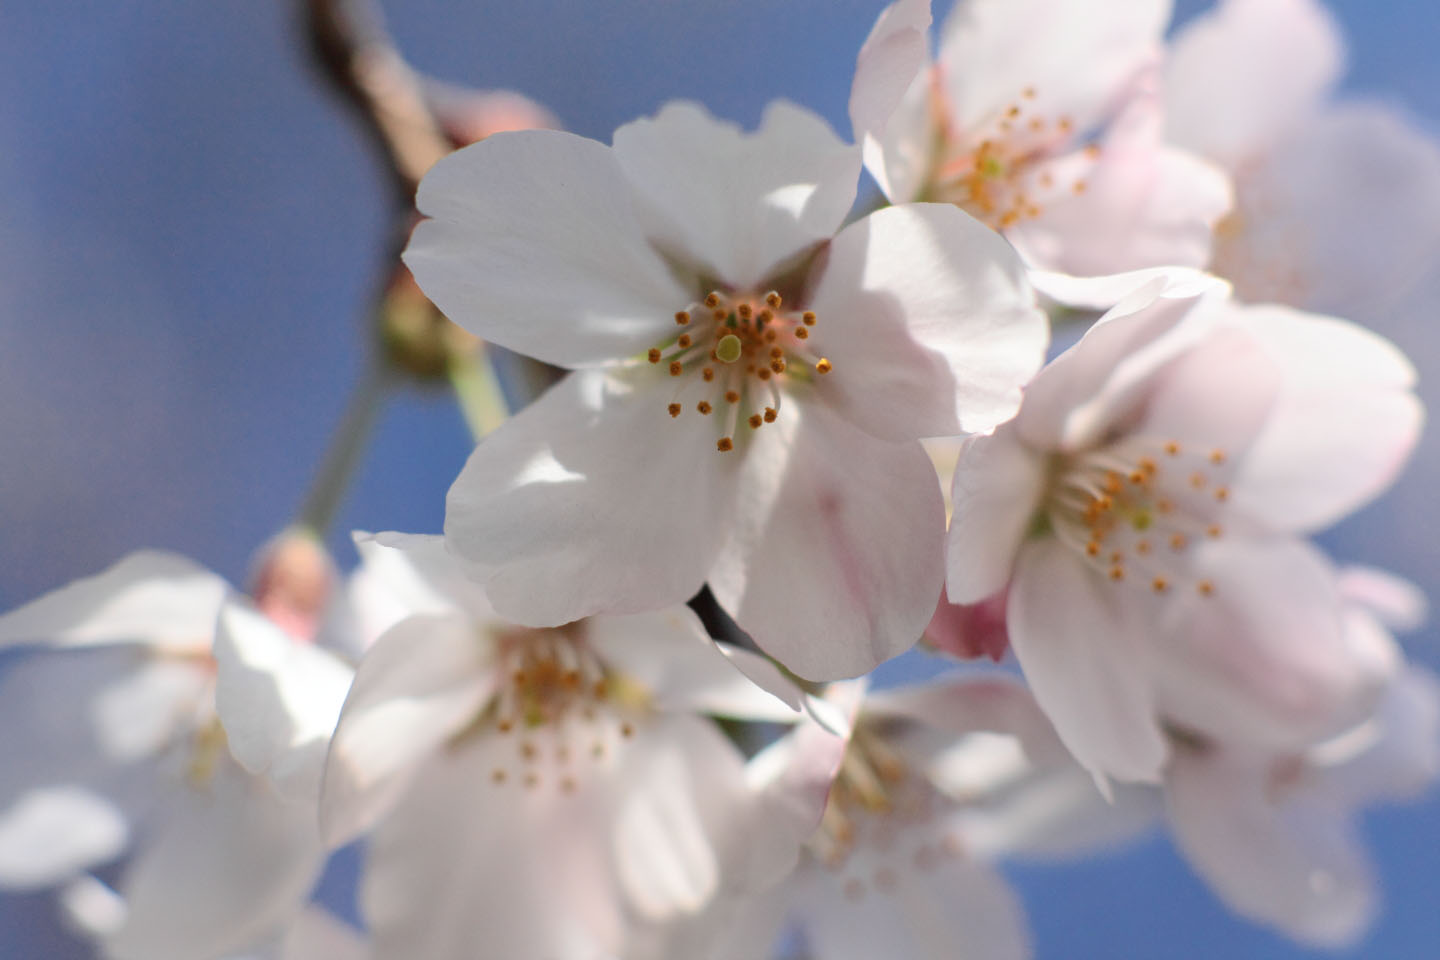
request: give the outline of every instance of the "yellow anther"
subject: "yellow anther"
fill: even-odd
[[[782,299],[779,293],[772,290],[765,295],[765,300],[768,306],[774,309],[778,309],[782,303]]]
[[[1179,455],[1181,448],[1177,442],[1172,441],[1165,444],[1164,451],[1168,456],[1175,456]]]
[[[807,326],[814,326],[817,320],[817,315],[811,311],[805,311],[802,315],[802,322]]]
[[[1110,580],[1118,582],[1124,580],[1124,571],[1122,567],[1116,566],[1110,569],[1109,574]]]
[[[816,372],[820,374],[828,374],[832,368],[831,362],[826,358],[822,358],[816,363],[815,368]]]
[[[1200,595],[1208,597],[1214,594],[1214,586],[1212,582],[1208,580],[1202,580],[1197,583],[1197,590]]]
[[[737,316],[742,320],[748,321],[752,318],[753,312],[752,306],[748,303],[740,303],[736,309]]]
[[[1152,582],[1152,588],[1157,593],[1165,593],[1169,587],[1168,581],[1163,577],[1156,577]]]
[[[805,326],[797,326],[794,331],[794,336],[798,339],[803,340],[808,338],[809,332]]]
[[[719,306],[721,299],[718,292],[712,292],[706,296],[704,303],[706,307],[713,309]]]
[[[1221,465],[1226,461],[1226,456],[1222,450],[1216,449],[1209,456],[1210,462],[1215,465]]]
[[[1223,486],[1218,488],[1214,492],[1214,497],[1217,502],[1224,502],[1228,500],[1229,496],[1229,489]]]
[[[1175,533],[1170,538],[1169,542],[1172,549],[1178,551],[1183,550],[1187,544],[1187,539],[1183,533]]]
[[[776,374],[780,374],[784,373],[786,369],[786,365],[784,359],[775,359],[770,362],[770,369]]]

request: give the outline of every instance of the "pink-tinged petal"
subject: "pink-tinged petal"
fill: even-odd
[[[182,651],[208,651],[218,610],[229,588],[224,580],[192,561],[178,555],[156,551],[142,551],[127,556],[100,574],[73,582],[0,617],[0,647],[29,643],[66,647],[114,643],[141,642]]]
[[[719,416],[670,418],[665,410],[671,393],[667,377],[646,368],[636,376],[641,386],[593,372],[574,373],[483,440],[448,493],[446,543],[482,581],[494,608],[508,620],[533,626],[555,626],[597,613],[630,613],[685,601],[701,588],[719,547],[724,523],[730,523],[739,458],[716,451]],[[661,379],[655,384],[643,383],[652,373]]]
[[[1306,531],[1325,527],[1373,499],[1393,482],[1418,441],[1424,410],[1411,390],[1415,375],[1411,362],[1388,340],[1342,320],[1304,314],[1281,307],[1236,308],[1232,320],[1267,350],[1283,377],[1279,395],[1264,428],[1241,463],[1233,482],[1234,506],[1275,530]]]
[[[373,634],[367,638],[366,646],[396,623],[416,614],[438,616],[461,612],[477,623],[489,623],[497,618],[482,588],[467,572],[464,563],[447,549],[442,536],[388,532],[373,534],[356,532],[353,536],[362,563],[352,576],[350,591],[351,604],[360,612],[363,628]]]
[[[857,676],[909,648],[920,639],[943,581],[943,502],[930,461],[918,443],[892,444],[872,438],[818,404],[799,410],[787,407],[776,424],[759,431],[747,453],[741,487],[745,492],[730,518],[730,535],[711,573],[710,585],[718,602],[763,649],[801,677],[818,680]]]
[[[860,166],[859,151],[839,140],[820,117],[796,105],[778,101],[768,105],[758,131],[747,134],[734,124],[713,118],[696,103],[671,102],[654,117],[637,120],[616,130],[613,153],[629,184],[648,235],[672,258],[741,290],[753,288],[789,258],[835,234],[853,204]],[[671,305],[666,320],[687,303]]]
[[[272,934],[304,903],[323,863],[313,804],[284,802],[263,779],[251,776],[234,763],[222,759],[205,785],[183,792],[158,823],[155,833],[129,864],[119,889],[127,904],[126,922],[104,942],[106,954],[119,960],[191,960],[229,955]]]
[[[854,139],[861,145],[865,166],[887,197],[895,204],[912,200],[919,194],[930,159],[936,130],[930,98],[929,27],[931,23],[931,0],[898,0],[883,10],[859,52],[848,106]]]
[[[1027,275],[1032,285],[1038,292],[1062,305],[1075,308],[1108,311],[1137,292],[1150,289],[1151,282],[1159,280],[1164,296],[1174,299],[1188,299],[1216,291],[1223,292],[1228,286],[1223,279],[1197,269],[1182,267],[1153,267],[1107,276],[1077,276],[1030,268]],[[1154,295],[1146,294],[1145,306],[1154,300]]]
[[[1138,73],[1156,60],[1171,6],[1168,0],[1130,0],[1101,4],[1085,0],[961,0],[944,23],[938,56],[952,122],[963,135],[994,124],[1012,104],[1024,104],[1027,111],[1054,119],[1067,118],[1074,129],[1083,132],[1106,120]]]
[[[1411,632],[1419,629],[1428,619],[1428,600],[1423,591],[1412,582],[1383,570],[1370,567],[1352,565],[1344,568],[1339,572],[1338,585],[1345,603],[1356,605],[1377,619],[1387,628],[1400,632]]]
[[[359,666],[335,730],[326,763],[320,809],[320,826],[329,845],[340,846],[373,825],[395,802],[419,763],[476,718],[500,681],[492,665],[490,642],[465,618],[453,615],[447,617],[417,616],[399,623],[376,642]]]
[[[1090,771],[1128,781],[1156,781],[1168,750],[1158,720],[1151,677],[1153,653],[1138,619],[1139,611],[1132,585],[1111,583],[1095,573],[1063,545],[1049,538],[1030,542],[1021,551],[1011,589],[1008,619],[1012,647],[1036,698],[1077,760]]]
[[[1045,316],[1036,306],[1018,257],[1000,237],[950,204],[909,204],[880,210],[846,228],[835,238],[810,304],[818,318],[813,335],[814,349],[831,359],[835,371],[817,382],[817,394],[867,431],[884,439],[908,439],[985,431],[1015,415],[1022,386],[1041,365],[1049,335]]]
[[[1005,233],[1029,263],[1072,274],[1097,275],[1164,265],[1204,266],[1210,259],[1212,232],[1234,202],[1229,178],[1223,171],[1197,156],[1163,144],[1163,118],[1158,96],[1148,91],[1132,100],[1111,125],[1094,156],[1082,149],[1047,163],[1046,171],[1055,183],[1085,183],[1084,192],[1068,190],[1044,201],[1040,215],[1022,220]]]
[[[1239,208],[1220,232],[1213,269],[1233,280],[1239,296],[1249,302],[1279,302],[1348,318],[1376,327],[1405,307],[1440,257],[1440,147],[1409,118],[1387,105],[1350,102],[1325,109],[1237,176]]]
[[[1078,447],[1104,436],[1114,403],[1106,394],[1129,398],[1199,335],[1194,324],[1181,324],[1212,295],[1192,296],[1188,285],[1181,288],[1185,295],[1169,296],[1172,278],[1163,274],[1145,280],[1091,327],[1080,341],[1049,363],[1026,388],[1024,403],[1014,425],[1022,441],[1037,450],[1053,450],[1063,446]]]
[[[954,603],[977,604],[1001,591],[1010,580],[1016,556],[1038,509],[1046,483],[1046,459],[1020,443],[1016,430],[1004,426],[992,435],[967,438],[955,471],[951,499],[953,512],[947,538],[947,597]]]
[[[423,290],[452,320],[479,336],[546,361],[567,367],[593,365],[641,353],[673,326],[673,314],[686,306],[687,294],[651,246],[634,209],[631,188],[611,151],[602,144],[563,132],[527,131],[501,134],[446,156],[425,175],[417,194],[417,206],[429,219],[417,225],[403,258]]]
[[[937,651],[964,659],[988,658],[997,663],[1003,662],[1010,646],[1005,624],[1005,610],[1008,603],[1008,593],[1004,589],[976,603],[961,605],[950,602],[947,594],[943,592],[924,635],[925,642]]]
[[[295,640],[259,612],[232,601],[221,612],[214,645],[216,665],[215,705],[232,754],[248,772],[268,776],[282,794],[301,803],[317,801],[325,754],[353,676],[353,670],[328,651]]]
[[[761,721],[793,721],[802,705],[802,693],[767,660],[745,651],[717,644],[707,635],[697,616],[686,606],[677,606],[654,612],[623,617],[595,617],[585,621],[585,641],[607,665],[648,692],[656,709],[663,711],[694,712]],[[767,680],[765,689],[749,678],[751,672]]]
[[[1369,861],[1345,815],[1305,793],[1302,785],[1292,790],[1274,782],[1276,770],[1264,759],[1228,755],[1220,750],[1205,754],[1178,753],[1167,775],[1166,797],[1176,842],[1192,866],[1231,909],[1255,921],[1272,926],[1297,939],[1319,946],[1340,947],[1353,942],[1373,918],[1376,895]]]
[[[129,829],[124,816],[112,803],[84,788],[69,786],[56,786],[32,790],[21,795],[17,801],[0,813],[0,888],[21,891],[42,889],[69,879],[84,870],[117,858],[129,841]]]
[[[277,960],[364,960],[370,955],[366,944],[358,931],[321,908],[308,906],[295,920],[280,945]]]
[[[870,960],[877,957],[905,957],[920,960],[1021,960],[1032,955],[1028,928],[1019,899],[993,867],[960,857],[946,857],[930,870],[917,870],[911,857],[884,856],[857,847],[843,871],[834,873],[817,869],[809,872],[797,906],[808,944],[817,960]]]
[[[1440,684],[1435,675],[1422,668],[1407,666],[1394,677],[1372,717],[1359,727],[1312,751],[1309,759],[1325,766],[1320,775],[1326,795],[1334,802],[1351,809],[1371,804],[1416,799],[1440,777]],[[1351,749],[1351,739],[1358,741],[1359,749]]]
[[[1224,0],[1215,10],[1193,20],[1178,35],[1168,57],[1166,81],[1167,133],[1171,141],[1234,168],[1265,150],[1316,109],[1342,72],[1344,54],[1342,37],[1332,15],[1316,0]]]
[[[1165,650],[1157,659],[1160,707],[1168,718],[1181,726],[1226,741],[1257,744],[1276,749],[1297,748],[1342,731],[1367,716],[1396,667],[1393,657],[1377,657],[1348,638],[1332,570],[1317,551],[1299,540],[1251,541],[1223,538],[1196,548],[1192,570],[1195,577],[1211,583],[1209,596],[1192,589],[1177,597],[1163,628]]]
[[[978,732],[1001,734],[1014,739],[1033,763],[1073,765],[1051,723],[1023,684],[1009,676],[997,674],[966,674],[927,683],[876,691],[869,694],[864,705],[866,716],[904,718],[956,737]]]

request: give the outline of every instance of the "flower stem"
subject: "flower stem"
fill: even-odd
[[[477,348],[452,354],[448,367],[448,376],[460,408],[474,440],[478,442],[502,423],[508,416],[508,405],[497,378],[490,353],[482,342]]]
[[[352,477],[360,461],[392,381],[391,376],[383,360],[376,356],[367,361],[322,461],[321,465],[297,518],[297,525],[308,530],[323,539],[332,523]]]

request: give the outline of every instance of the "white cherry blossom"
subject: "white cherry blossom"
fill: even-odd
[[[969,439],[955,473],[947,587],[951,601],[975,604],[1008,586],[1006,625],[1010,642],[1039,700],[1078,759],[1092,770],[1122,779],[1156,780],[1166,759],[1163,719],[1217,738],[1295,749],[1340,730],[1366,712],[1389,671],[1356,658],[1345,638],[1335,575],[1321,555],[1295,536],[1327,525],[1376,496],[1393,479],[1416,441],[1421,414],[1409,362],[1389,343],[1346,322],[1275,307],[1244,307],[1215,292],[1197,296],[1161,275],[1150,279],[1037,376],[1016,419],[989,436]]]
[[[959,0],[944,25],[933,65],[929,53],[929,0],[900,0],[884,11],[859,54],[850,103],[851,120],[868,168],[890,201],[929,200],[955,203],[1006,236],[1033,267],[1093,276],[1164,264],[1204,265],[1210,254],[1211,230],[1231,206],[1230,186],[1224,173],[1199,157],[1165,142],[1162,97],[1158,82],[1162,36],[1171,9],[1167,0],[1128,0],[1099,4],[1085,0]]]
[[[705,714],[790,721],[795,711],[745,678],[736,662],[780,685],[779,673],[754,654],[716,648],[687,607],[623,617],[600,617],[556,628],[524,628],[498,620],[438,537],[361,542],[365,562],[389,570],[398,602],[414,604],[366,653],[345,706],[330,750],[321,815],[328,838],[335,843],[371,831],[361,898],[376,957],[469,958],[479,952],[515,960],[646,956],[667,938],[667,926],[695,918],[719,895],[773,882],[794,864],[802,838],[815,826],[843,741],[833,735],[809,765],[761,778]]]
[[[1343,70],[1344,42],[1337,24],[1318,0],[1222,0],[1214,9],[1186,24],[1176,37],[1166,65],[1167,136],[1224,167],[1235,181],[1236,207],[1218,227],[1212,269],[1233,282],[1238,296],[1250,302],[1281,302],[1373,323],[1403,306],[1440,257],[1440,147],[1396,107],[1375,102],[1331,99]]]
[[[1039,365],[1048,333],[1018,261],[1003,241],[950,206],[918,204],[887,208],[840,229],[854,196],[860,158],[812,114],[778,102],[750,135],[683,103],[617,130],[612,147],[556,131],[501,134],[449,156],[426,175],[417,199],[424,214],[404,258],[423,289],[454,321],[487,339],[576,371],[482,442],[449,493],[445,534],[505,618],[533,626],[555,626],[597,613],[630,613],[685,601],[707,581],[719,602],[762,648],[811,680],[857,675],[914,644],[925,627],[942,579],[941,499],[918,437],[989,429],[1015,412],[1020,386]]]
[[[310,663],[304,697],[312,724],[292,737],[295,748],[311,745],[310,795],[304,796],[301,777],[287,783],[253,773],[237,761],[215,707],[217,664],[211,645],[229,588],[220,577],[173,553],[142,552],[0,617],[0,644],[38,646],[5,674],[0,701],[8,734],[0,748],[0,885],[19,890],[61,886],[65,913],[114,960],[201,960],[231,955],[276,933],[300,911],[325,858],[314,814],[319,771],[312,745],[327,696],[330,724],[337,713],[349,671],[322,651],[279,638],[291,660]],[[114,891],[87,873],[128,854]],[[277,750],[276,771],[301,772]]]

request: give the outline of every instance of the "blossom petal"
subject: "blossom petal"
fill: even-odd
[[[639,387],[602,374],[584,372],[571,375],[480,443],[449,493],[446,520],[447,545],[484,581],[489,600],[506,619],[533,626],[555,626],[597,613],[631,613],[688,600],[703,584],[720,544],[721,528],[735,496],[736,458],[716,452],[717,424],[694,416],[673,421],[665,412],[670,389]]]
[[[1046,172],[1055,183],[1085,183],[1084,192],[1066,191],[1044,202],[1040,215],[1019,221],[1005,233],[1029,263],[1072,274],[1099,275],[1162,265],[1204,266],[1210,258],[1212,231],[1234,202],[1228,175],[1200,157],[1162,144],[1163,121],[1159,96],[1148,93],[1133,99],[1110,126],[1096,154],[1081,149],[1047,163]]]
[[[1224,0],[1216,9],[1192,20],[1177,36],[1168,57],[1166,83],[1167,131],[1170,141],[1221,162],[1232,169],[1265,150],[1316,109],[1341,74],[1344,51],[1340,30],[1331,14],[1317,0]]]
[[[859,151],[838,139],[821,118],[796,105],[777,100],[766,109],[760,128],[749,135],[733,124],[713,118],[697,103],[670,103],[654,117],[637,120],[616,130],[613,154],[628,180],[647,232],[668,255],[740,290],[753,288],[789,258],[830,237],[840,227],[854,200],[860,165]],[[665,318],[687,305],[683,302],[671,306]]]
[[[235,763],[221,760],[205,787],[185,791],[165,816],[150,841],[129,864],[119,890],[128,905],[124,925],[105,940],[106,954],[120,960],[192,960],[235,952],[276,931],[304,902],[324,862],[312,804],[282,801],[263,779],[250,776]]]
[[[1193,591],[1178,599],[1165,628],[1166,652],[1157,662],[1161,707],[1179,725],[1227,741],[1258,744],[1271,748],[1299,748],[1350,727],[1370,712],[1394,669],[1394,658],[1375,658],[1347,641],[1333,571],[1316,550],[1304,542],[1285,540],[1261,542],[1224,538],[1198,547],[1194,562],[1194,576],[1210,581],[1214,592],[1206,597]]]
[[[1355,941],[1374,915],[1376,896],[1369,860],[1344,815],[1298,792],[1277,802],[1270,796],[1268,770],[1249,758],[1232,758],[1219,751],[1204,755],[1178,754],[1166,780],[1166,798],[1177,843],[1193,866],[1232,910],[1313,945],[1339,947]]]
[[[612,152],[597,142],[557,131],[523,131],[497,135],[444,157],[426,174],[417,193],[417,206],[429,219],[417,225],[403,258],[423,290],[452,320],[481,337],[562,367],[593,365],[642,352],[673,327],[673,313],[685,307],[687,295],[649,242],[630,200],[632,191]]]
[[[221,612],[214,647],[216,663],[216,708],[232,754],[249,772],[270,775],[279,791],[298,801],[316,802],[325,754],[353,675],[352,670],[327,651],[307,643],[297,642],[260,613],[232,601]]]
[[[229,587],[222,578],[182,556],[156,551],[142,551],[129,555],[98,575],[78,580],[0,617],[0,647],[25,643],[41,643],[52,646],[83,646],[112,643],[141,642],[182,650],[208,650],[216,616]]]
[[[378,640],[362,660],[336,726],[326,763],[320,811],[321,828],[330,846],[340,846],[374,824],[398,798],[419,763],[477,716],[499,681],[490,659],[490,647],[467,618],[454,616],[415,616],[398,624]]]
[[[1222,231],[1213,268],[1234,280],[1239,296],[1250,302],[1280,302],[1351,319],[1378,328],[1405,309],[1440,257],[1440,145],[1397,109],[1379,103],[1344,103],[1327,108],[1238,175],[1239,205],[1235,220]]]
[[[104,798],[80,787],[58,786],[28,791],[0,815],[0,887],[11,891],[43,889],[73,877],[81,871],[114,859],[122,852],[130,836],[125,816]]]
[[[712,571],[710,585],[718,602],[763,649],[800,676],[818,680],[860,675],[918,642],[931,613],[943,579],[943,502],[931,463],[918,443],[892,444],[871,438],[818,404],[798,411],[787,407],[778,423],[757,433],[745,459],[744,498],[736,505],[729,538]]]
[[[1105,119],[1136,74],[1156,59],[1172,5],[1166,0],[1128,0],[1118,3],[1096,4],[1087,0],[967,0],[957,4],[943,26],[938,58],[952,122],[964,134],[973,134],[1000,119],[1010,105],[1025,102],[1029,111],[1058,121],[1065,117],[1077,131],[1085,132]],[[1022,100],[1028,89],[1034,97]]]
[[[1340,571],[1338,583],[1342,596],[1347,603],[1356,605],[1380,621],[1385,627],[1400,632],[1410,632],[1420,629],[1428,619],[1429,603],[1424,591],[1412,582],[1383,570],[1366,566],[1350,565]]]
[[[1152,654],[1139,627],[1126,586],[1109,584],[1074,557],[1070,550],[1051,538],[1030,542],[1021,550],[1010,594],[1008,622],[1012,646],[1036,698],[1077,760],[1088,769],[1123,780],[1156,781],[1168,750],[1158,721],[1150,675]]]
[[[483,624],[497,619],[481,587],[467,572],[464,563],[447,550],[443,536],[390,533],[368,534],[356,532],[354,541],[362,563],[352,576],[350,587],[351,603],[360,613],[363,628],[373,634],[367,638],[371,642],[399,621],[417,614],[439,616],[462,611],[475,621]]]
[[[717,644],[707,635],[697,616],[688,607],[677,606],[654,612],[621,617],[593,617],[585,622],[585,639],[605,663],[649,692],[656,709],[664,711],[701,712],[722,716],[763,721],[794,721],[801,706],[801,692],[766,660],[748,652]],[[768,675],[765,688],[750,679],[746,672]]]
[[[1031,268],[1027,274],[1032,285],[1039,293],[1069,307],[1107,311],[1138,291],[1146,290],[1153,280],[1163,281],[1157,289],[1169,298],[1188,299],[1228,287],[1225,280],[1200,270],[1184,267],[1152,267],[1105,276],[1077,276]],[[1154,295],[1148,295],[1147,305],[1155,299]]]
[[[1278,400],[1233,481],[1234,505],[1276,530],[1306,531],[1324,527],[1373,499],[1393,482],[1418,441],[1424,411],[1411,390],[1416,372],[1407,358],[1390,342],[1347,321],[1304,314],[1281,307],[1256,307],[1237,312],[1233,320],[1269,352],[1283,379]]]
[[[1036,306],[1019,259],[1000,237],[950,204],[909,204],[880,210],[846,228],[835,238],[810,304],[819,318],[814,333],[815,349],[833,361],[835,370],[817,383],[817,394],[874,436],[894,440],[985,431],[1015,415],[1022,386],[1040,366],[1048,338],[1046,317]]]
[[[848,106],[854,139],[861,145],[865,165],[887,198],[897,204],[915,199],[922,187],[937,130],[930,98],[929,29],[931,22],[931,0],[898,0],[882,11],[859,53]]]
[[[953,512],[947,538],[947,593],[952,603],[976,604],[1000,591],[1010,580],[1016,556],[1038,508],[1046,481],[1044,459],[1021,444],[1015,430],[1003,427],[992,435],[967,438],[955,471],[951,498]]]

